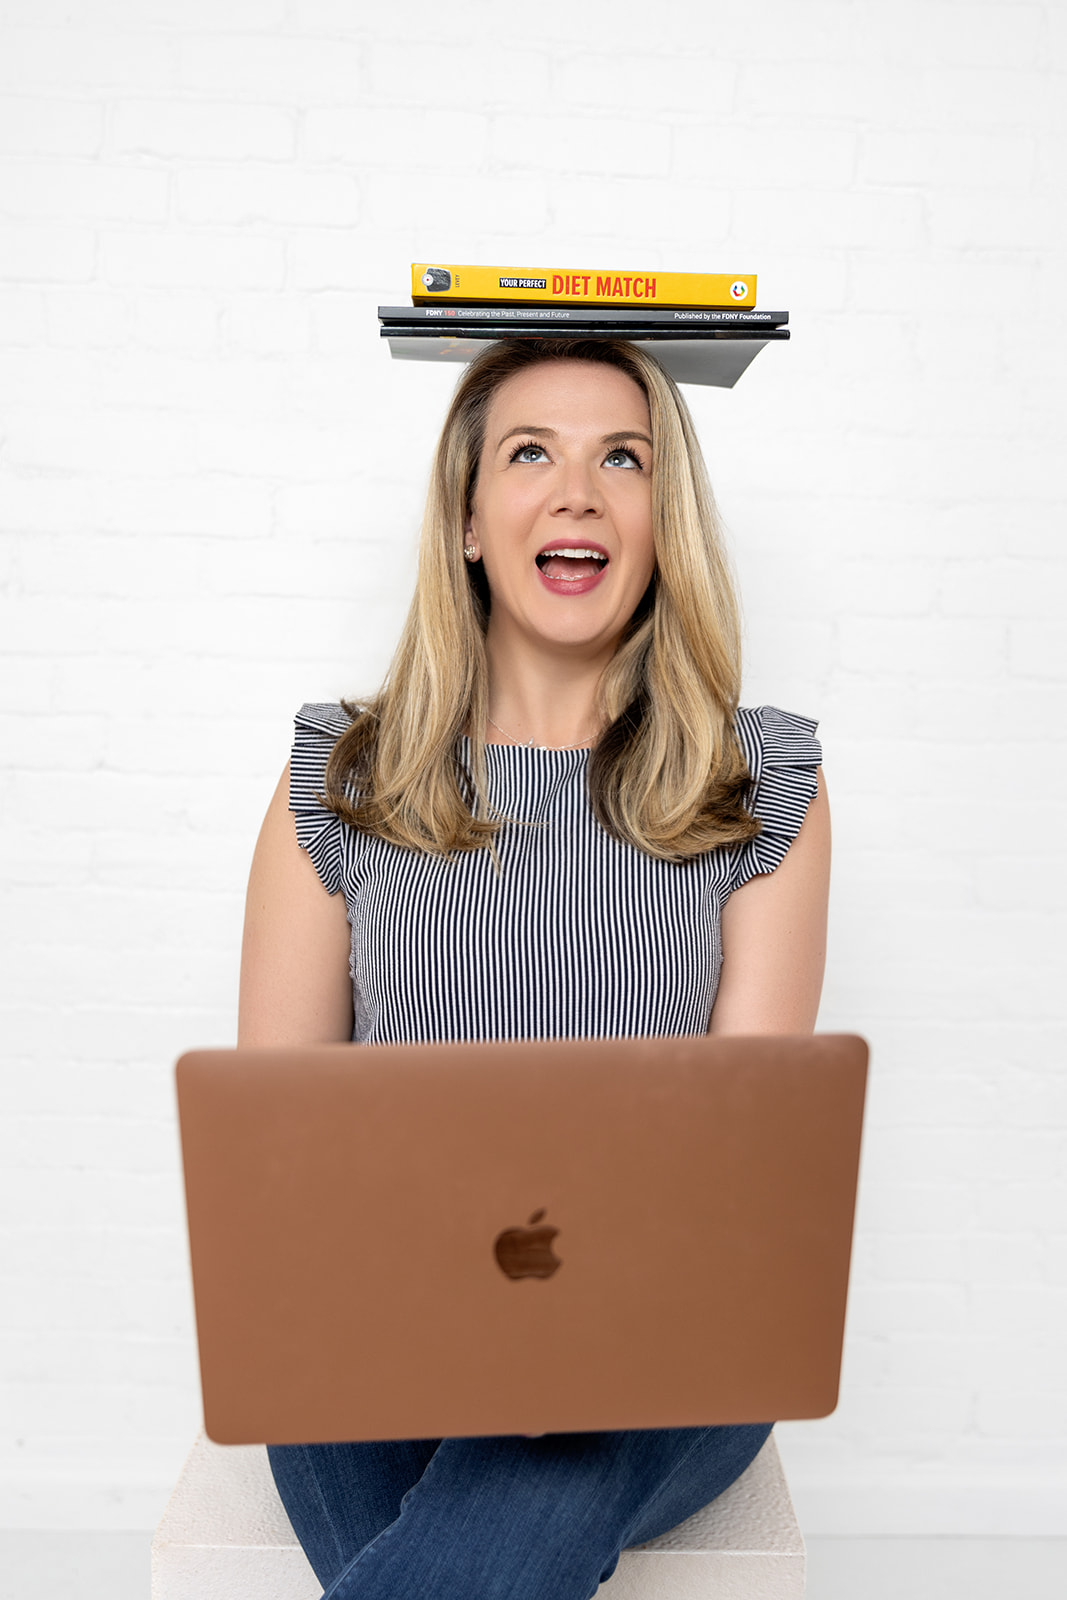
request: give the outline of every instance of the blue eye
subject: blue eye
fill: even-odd
[[[609,453],[605,460],[605,464],[630,469],[635,468],[641,470],[642,463],[634,451],[628,448],[618,448]]]
[[[512,462],[524,462],[536,465],[536,458],[544,458],[546,454],[542,446],[533,442],[527,442],[517,446],[508,459]]]

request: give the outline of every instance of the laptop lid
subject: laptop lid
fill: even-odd
[[[177,1081],[206,1430],[219,1443],[278,1443],[671,1427],[818,1417],[836,1406],[868,1050],[857,1036],[811,1037],[676,1037],[596,1041],[195,1051],[178,1061]]]

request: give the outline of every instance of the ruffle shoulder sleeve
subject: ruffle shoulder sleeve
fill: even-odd
[[[810,803],[817,791],[817,770],[822,758],[821,745],[814,735],[818,724],[810,719],[768,706],[738,710],[735,726],[753,781],[749,808],[762,825],[760,833],[749,842],[735,848],[730,893],[758,874],[771,873],[779,866],[800,829]]]
[[[289,809],[294,813],[298,842],[308,854],[324,887],[332,895],[342,887],[342,872],[344,825],[335,813],[326,808],[319,797],[324,793],[326,765],[336,742],[350,725],[350,719],[339,704],[305,704],[295,718],[295,738],[290,761],[290,786]]]

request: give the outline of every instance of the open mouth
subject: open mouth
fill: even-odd
[[[602,551],[586,547],[551,547],[537,554],[536,563],[544,576],[555,581],[579,582],[599,575],[608,564],[608,558]]]

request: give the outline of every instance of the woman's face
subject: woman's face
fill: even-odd
[[[651,502],[651,423],[646,397],[634,381],[615,367],[576,360],[538,364],[512,376],[497,389],[491,404],[467,533],[483,562],[491,596],[490,637],[497,647],[512,642],[592,654],[613,651],[651,580],[655,564]]]

